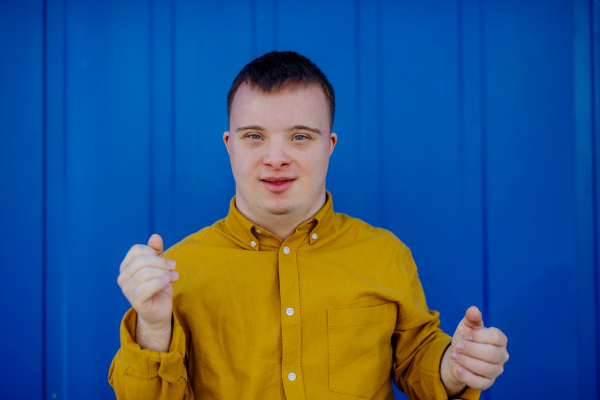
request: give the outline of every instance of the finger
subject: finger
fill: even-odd
[[[464,354],[483,361],[496,364],[504,363],[508,358],[506,350],[503,348],[488,344],[465,341],[461,341],[456,344],[456,349],[459,353]]]
[[[157,234],[153,234],[150,238],[147,245],[157,251],[158,255],[161,256],[163,252],[163,241],[161,236]]]
[[[120,266],[120,274],[127,267],[132,260],[139,256],[144,254],[149,255],[157,256],[158,254],[155,250],[150,247],[141,244],[133,245],[126,255]]]
[[[171,271],[162,268],[146,267],[141,269],[137,272],[122,285],[123,293],[128,296],[136,290],[139,285],[145,282],[162,276],[166,276],[170,281],[174,281],[178,279],[179,275],[177,272]]]
[[[479,309],[475,306],[471,306],[466,312],[464,317],[463,322],[466,326],[472,329],[476,329],[481,328],[484,326],[482,319],[482,314]]]
[[[474,389],[479,390],[485,390],[489,388],[494,382],[494,380],[489,378],[477,375],[465,368],[461,366],[457,367],[457,372],[460,380],[468,386]]]
[[[147,281],[139,285],[132,294],[132,298],[134,298],[136,303],[135,306],[133,303],[134,308],[138,307],[143,304],[169,284],[171,284],[167,276],[163,274],[163,276]]]
[[[117,280],[120,285],[129,279],[141,269],[147,267],[161,268],[164,269],[171,270],[175,269],[175,262],[171,260],[166,259],[162,257],[150,255],[140,255],[133,260],[122,272]]]
[[[496,328],[492,327],[483,329],[472,332],[471,336],[474,342],[491,344],[496,346],[503,347],[507,346],[507,337],[503,332]]]
[[[499,364],[494,364],[483,361],[469,356],[464,354],[459,354],[458,352],[454,352],[451,357],[453,361],[469,370],[478,375],[492,379],[496,379],[500,375],[503,373],[503,365]]]

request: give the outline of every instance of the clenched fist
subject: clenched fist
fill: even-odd
[[[459,324],[453,337],[451,345],[446,352],[442,360],[441,372],[444,383],[449,394],[453,393],[465,385],[478,390],[484,390],[492,386],[498,376],[502,374],[504,369],[504,364],[508,361],[509,357],[507,350],[507,336],[495,327],[487,328],[483,325],[482,314],[477,307],[473,306],[467,310],[464,318]]]
[[[138,244],[131,247],[120,266],[120,274],[117,281],[125,296],[137,313],[137,330],[136,341],[141,345],[138,339],[140,329],[147,335],[161,335],[165,337],[168,331],[168,342],[170,342],[171,325],[173,298],[173,282],[178,279],[178,273],[174,271],[175,263],[162,257],[163,249],[163,240],[158,234],[153,234],[150,238],[147,246]],[[162,345],[162,349],[156,351],[166,351]]]

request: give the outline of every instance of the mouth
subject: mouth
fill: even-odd
[[[276,193],[283,192],[295,182],[295,179],[289,178],[269,178],[265,179],[260,180],[266,187],[269,190]]]

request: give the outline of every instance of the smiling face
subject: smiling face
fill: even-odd
[[[267,93],[243,83],[235,94],[230,113],[230,131],[224,133],[223,137],[229,154],[236,185],[236,206],[247,218],[268,229],[273,221],[281,220],[298,224],[312,217],[325,203],[325,181],[329,160],[337,139],[336,134],[330,132],[329,104],[321,88],[317,84],[285,86],[280,90]]]

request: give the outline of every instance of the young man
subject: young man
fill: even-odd
[[[110,367],[109,380],[119,399],[393,399],[391,379],[412,399],[479,398],[479,391],[492,385],[507,360],[506,337],[497,329],[483,327],[481,312],[475,307],[469,308],[452,338],[439,329],[438,312],[428,310],[411,251],[390,232],[333,211],[331,195],[325,185],[329,158],[338,140],[332,129],[335,106],[333,89],[321,71],[309,60],[293,52],[271,52],[251,62],[237,76],[228,95],[229,131],[223,134],[237,188],[227,217],[193,234],[164,252],[161,236],[152,235],[147,245],[133,245],[121,265],[118,283],[132,306],[122,319],[121,346]]]

